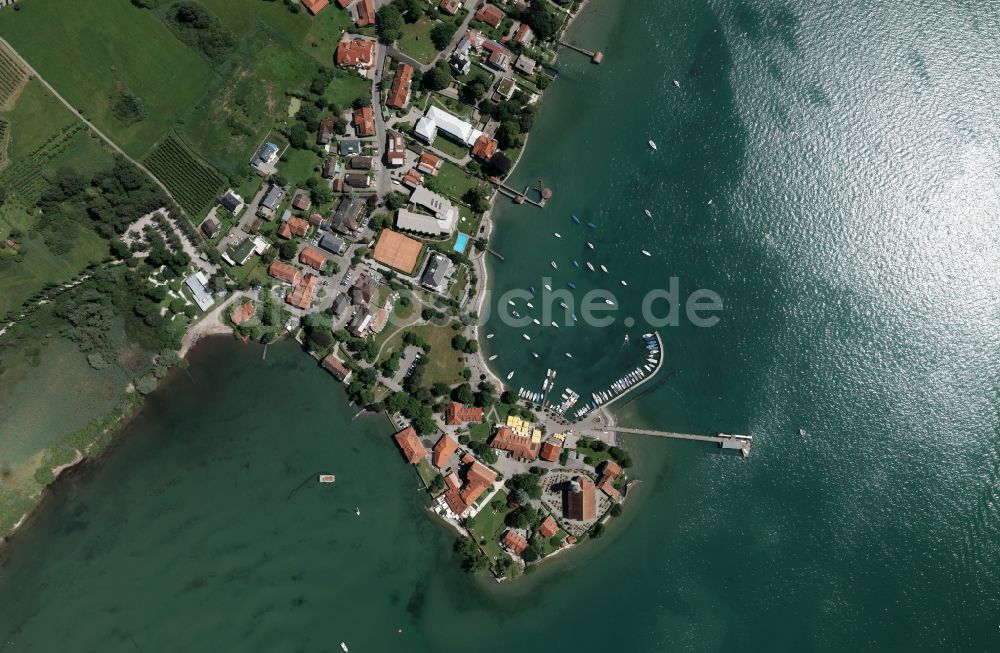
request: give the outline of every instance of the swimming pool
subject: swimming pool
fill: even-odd
[[[454,252],[463,253],[467,246],[468,242],[471,238],[467,234],[459,232],[457,236],[455,244],[453,248]]]

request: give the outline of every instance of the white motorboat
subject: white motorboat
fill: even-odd
[[[487,339],[491,339],[493,338],[495,334],[493,333],[487,334]]]
[[[644,213],[648,218],[652,218],[653,217],[649,209],[645,209],[644,212]]]
[[[512,371],[506,376],[507,380],[511,380],[512,379],[514,375],[514,371]]]
[[[648,251],[643,249],[641,252],[644,255],[648,257],[651,257],[651,253]]]
[[[553,269],[558,269],[558,267],[555,261],[550,261],[550,264]]]
[[[533,322],[535,325],[540,325],[540,321],[536,318],[535,319],[534,317]]]
[[[623,280],[620,281],[620,282],[622,286],[628,286],[627,282]]]
[[[349,650],[346,644],[347,643],[341,642],[340,645],[341,649],[346,653],[348,653]]]
[[[552,291],[552,288],[550,284],[545,284],[544,287],[546,290],[551,291]]]
[[[498,356],[498,354],[494,354],[489,357],[488,360],[491,361],[495,360]]]
[[[359,507],[356,507],[355,512],[356,515],[359,516],[361,515],[361,512]]]
[[[558,232],[554,232],[554,236],[557,238],[561,238],[561,236]]]
[[[571,358],[573,358],[572,354],[568,352],[565,353],[566,357]]]
[[[680,84],[678,80],[673,80],[673,85],[678,89],[682,88],[681,87]]]
[[[526,340],[530,341],[531,339],[529,335],[527,334],[522,334],[522,337]]]
[[[610,299],[606,299],[605,302],[608,305],[614,305],[614,302]]]
[[[655,151],[656,149],[657,151],[657,146],[655,142],[652,140],[648,140],[648,144],[651,149]]]
[[[601,264],[600,267],[603,272],[608,273],[608,270],[605,265]]]
[[[595,269],[593,265],[589,262],[586,262],[586,265],[590,271],[595,271]]]
[[[552,327],[558,328],[559,326],[557,322],[553,321],[552,320],[551,325]]]
[[[515,302],[512,300],[508,300],[508,305],[513,306],[515,306]]]
[[[592,250],[594,249],[594,245],[590,242],[587,242],[587,246]]]

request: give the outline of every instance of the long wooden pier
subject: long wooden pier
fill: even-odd
[[[611,426],[600,429],[573,429],[579,434],[600,438],[601,434],[606,434],[611,431],[622,433],[695,441],[715,443],[724,449],[740,450],[742,457],[748,457],[752,451],[753,437],[749,435],[719,433],[715,435],[706,435],[692,434],[617,426]]]
[[[558,43],[562,46],[580,53],[590,57],[593,64],[600,64],[603,59],[603,53],[599,51],[593,51],[559,40]]]

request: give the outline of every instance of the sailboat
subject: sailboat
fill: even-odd
[[[555,261],[550,261],[550,264],[553,269],[558,269],[558,267]]]
[[[591,272],[595,271],[594,267],[593,266],[590,262],[586,262],[586,265]]]
[[[495,335],[494,333],[490,333],[486,335],[487,339],[492,339]]]
[[[652,218],[653,217],[649,209],[645,209],[644,212],[644,213],[648,218]]]
[[[340,644],[341,649],[346,653],[350,652],[347,646],[346,643],[342,642]]]
[[[511,380],[514,375],[514,371],[512,371],[506,376],[507,380]]]
[[[576,215],[572,215],[571,218],[571,220],[577,224],[580,224],[580,220],[579,219]]]
[[[603,272],[608,273],[608,270],[605,265],[601,264],[600,267]]]
[[[648,144],[651,149],[655,151],[656,149],[657,151],[657,146],[655,142],[652,140],[648,140]]]
[[[530,341],[531,339],[529,335],[527,334],[522,334],[522,337],[526,340]]]
[[[678,80],[673,80],[673,85],[678,89],[682,88],[681,87],[680,84]]]
[[[587,246],[592,250],[594,249],[594,245],[590,242],[587,242]]]

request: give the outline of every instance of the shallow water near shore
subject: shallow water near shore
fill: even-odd
[[[990,650],[1000,648],[1000,336],[997,262],[1000,258],[1000,158],[997,2],[905,2],[630,2],[618,7],[594,0],[570,39],[606,53],[601,67],[567,52],[512,186],[543,179],[556,193],[546,209],[500,205],[494,245],[507,259],[489,270],[496,291],[536,285],[555,259],[562,275],[591,240],[616,281],[623,311],[633,310],[646,290],[675,273],[683,289],[710,288],[725,302],[718,326],[663,328],[668,363],[662,375],[616,411],[621,423],[692,432],[753,432],[755,454],[746,462],[703,444],[628,438],[641,482],[603,539],[556,558],[526,578],[500,586],[462,574],[450,549],[453,534],[422,512],[427,500],[390,442],[383,418],[353,418],[338,385],[289,342],[261,350],[222,339],[205,342],[130,424],[108,459],[60,484],[33,524],[16,538],[0,570],[0,650],[50,651],[71,641],[73,650],[334,650],[345,640],[353,651]],[[624,371],[621,345],[626,327],[539,330],[530,343],[543,357],[532,360],[519,331],[491,324],[499,374],[537,385],[557,359],[560,383],[585,393]],[[320,470],[338,474],[333,487],[313,482]],[[599,229],[571,226],[574,212]],[[600,281],[580,273],[580,291]]]

